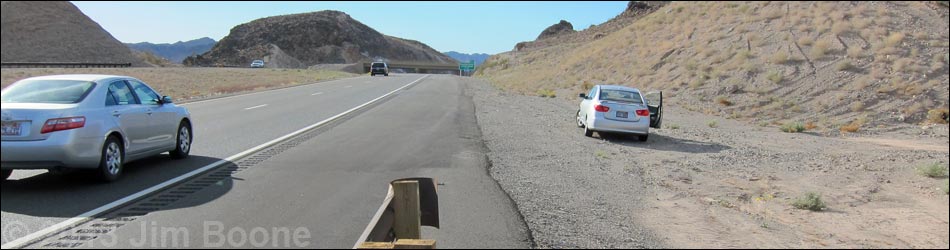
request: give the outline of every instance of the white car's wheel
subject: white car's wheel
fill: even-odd
[[[580,111],[578,111],[576,117],[577,126],[580,128],[581,128],[585,127],[579,115],[580,115]]]

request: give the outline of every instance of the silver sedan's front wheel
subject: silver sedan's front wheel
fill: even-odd
[[[124,153],[122,145],[118,139],[114,137],[110,137],[103,146],[102,157],[99,168],[99,175],[101,180],[108,182],[116,181],[120,176],[122,172],[124,164]]]
[[[176,147],[175,151],[170,152],[171,156],[176,159],[182,159],[187,158],[190,154],[190,150],[194,139],[192,131],[190,124],[186,122],[182,122],[179,127],[178,132]]]

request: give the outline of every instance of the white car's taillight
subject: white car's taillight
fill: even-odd
[[[84,117],[72,117],[68,118],[51,119],[46,122],[43,127],[41,131],[42,134],[46,134],[54,132],[61,131],[83,128],[85,126],[86,118]]]

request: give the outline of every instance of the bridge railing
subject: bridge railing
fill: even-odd
[[[128,68],[133,65],[130,63],[88,63],[66,62],[0,62],[0,68]]]

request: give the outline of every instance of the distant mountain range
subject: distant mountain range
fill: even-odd
[[[492,55],[486,54],[482,54],[478,53],[470,54],[463,53],[452,51],[448,52],[442,53],[455,59],[460,62],[468,62],[473,59],[477,65],[481,65],[486,59]]]
[[[125,44],[132,50],[151,53],[155,55],[166,59],[177,64],[181,64],[184,59],[190,56],[202,54],[208,52],[217,42],[210,38],[205,37],[199,39],[183,42],[179,42],[172,44],[155,44],[144,42],[145,43]]]

